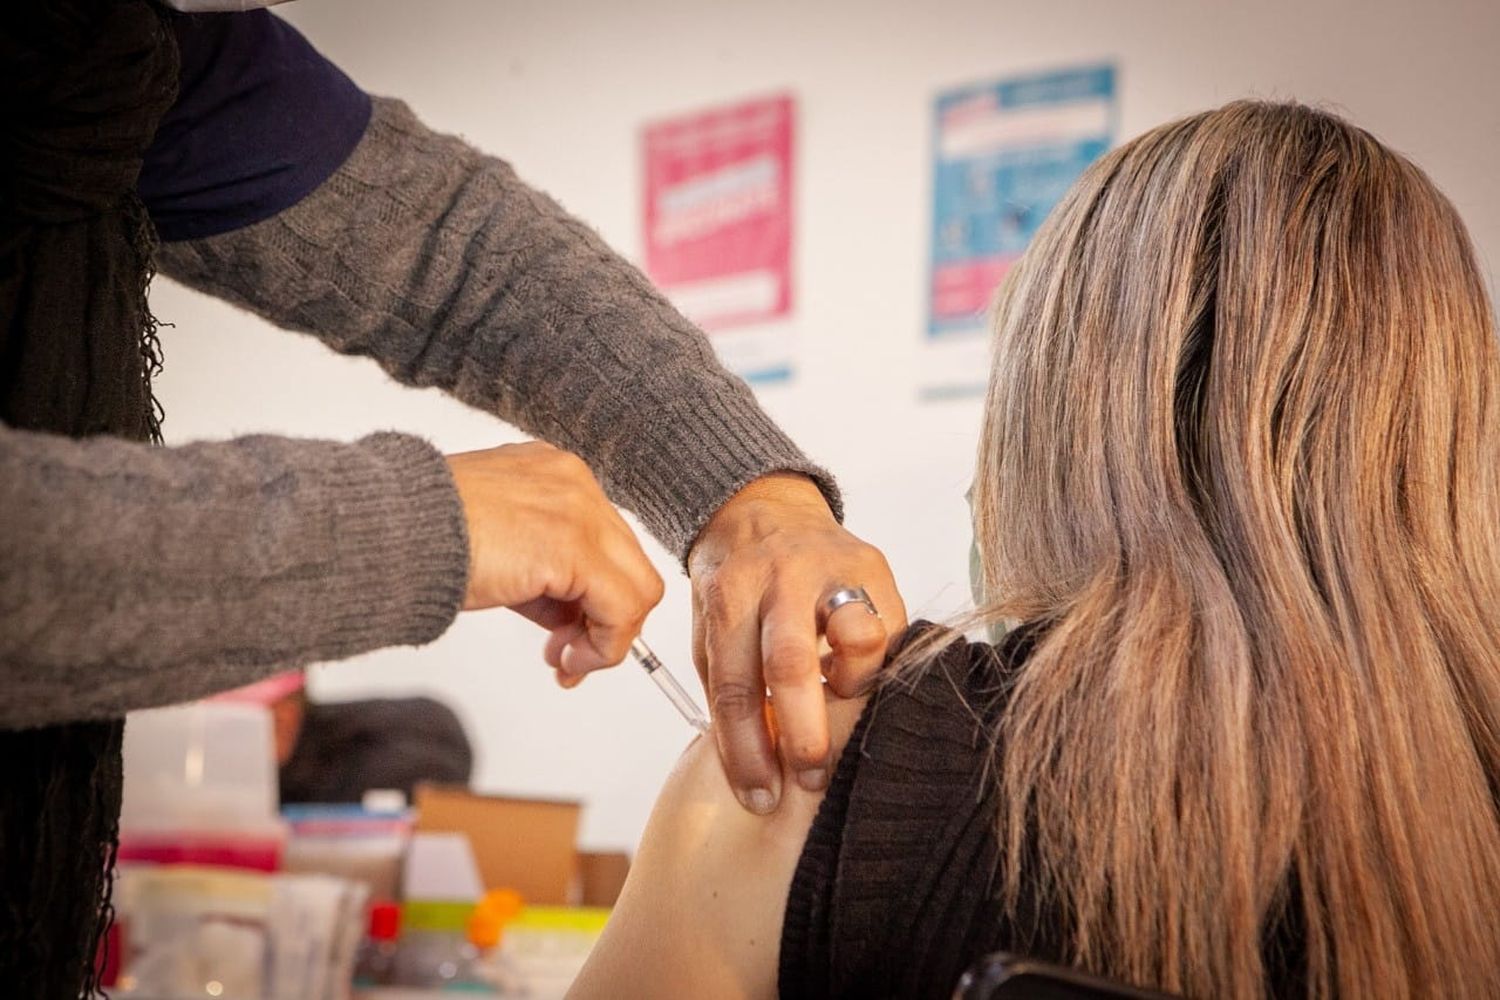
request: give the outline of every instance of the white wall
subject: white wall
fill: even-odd
[[[1340,109],[1425,166],[1464,212],[1490,271],[1500,251],[1500,203],[1490,185],[1500,158],[1500,5],[1488,0],[1193,2],[1189,0],[926,0],[765,0],[739,4],[661,0],[570,2],[564,0],[307,0],[277,8],[369,91],[404,97],[429,123],[503,156],[632,256],[640,249],[637,127],[644,119],[787,88],[800,102],[796,229],[798,374],[794,383],[762,392],[763,402],[805,448],[840,474],[852,528],[886,549],[914,612],[945,615],[965,600],[968,534],[962,501],[979,412],[975,401],[919,406],[909,376],[921,339],[930,183],[927,155],[932,98],[941,87],[1077,62],[1111,59],[1118,64],[1122,135],[1238,96],[1293,97]],[[575,692],[560,692],[540,662],[541,634],[503,611],[463,617],[444,638],[426,649],[391,651],[319,670],[312,685],[324,697],[393,691],[435,691],[456,705],[477,742],[479,787],[586,799],[585,841],[596,846],[634,845],[657,786],[689,733],[645,680],[629,668],[592,678]],[[177,324],[165,333],[166,369],[159,384],[170,442],[262,431],[347,439],[383,427],[420,433],[450,451],[516,440],[517,433],[440,395],[391,386],[371,363],[336,357],[310,339],[276,332],[255,319],[161,281],[152,296],[156,314]],[[669,556],[652,548],[670,587],[646,634],[669,664],[689,675],[687,587]]]

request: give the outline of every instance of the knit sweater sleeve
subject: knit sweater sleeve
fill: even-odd
[[[163,274],[248,308],[280,326],[314,334],[340,352],[372,357],[395,378],[410,385],[435,386],[586,459],[614,500],[632,511],[680,559],[712,513],[739,488],[769,471],[797,471],[814,478],[838,514],[839,497],[830,476],[808,460],[758,406],[745,384],[722,368],[703,334],[671,307],[642,274],[549,198],[519,180],[509,165],[425,128],[400,101],[377,98],[367,132],[345,163],[313,193],[270,219],[221,235],[162,245],[158,261]]]
[[[467,582],[467,544],[462,510],[442,456],[420,439],[394,434],[376,434],[354,444],[259,437],[162,449],[102,436],[82,441],[0,427],[0,668],[3,672],[0,729],[119,716],[129,710],[191,699],[310,662],[342,658],[383,646],[424,643],[440,635],[456,616]]]

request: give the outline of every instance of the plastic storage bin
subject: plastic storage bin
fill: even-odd
[[[197,703],[130,714],[124,733],[124,779],[119,858],[122,862],[185,862],[269,871],[278,870],[286,834],[277,812],[277,773],[270,715],[264,708],[239,704]]]

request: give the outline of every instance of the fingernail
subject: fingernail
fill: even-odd
[[[806,768],[798,772],[797,779],[800,786],[804,789],[811,792],[817,792],[826,788],[828,781],[828,771],[825,767]]]
[[[767,815],[775,809],[775,799],[770,790],[763,788],[753,788],[741,793],[742,804],[751,812],[760,815]]]

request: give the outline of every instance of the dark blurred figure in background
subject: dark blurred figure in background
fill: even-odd
[[[216,700],[264,705],[272,713],[281,803],[359,803],[367,790],[400,789],[410,801],[416,784],[468,785],[472,773],[473,751],[462,724],[451,708],[430,697],[389,698],[318,702],[308,699],[303,671],[291,671],[221,695]]]

